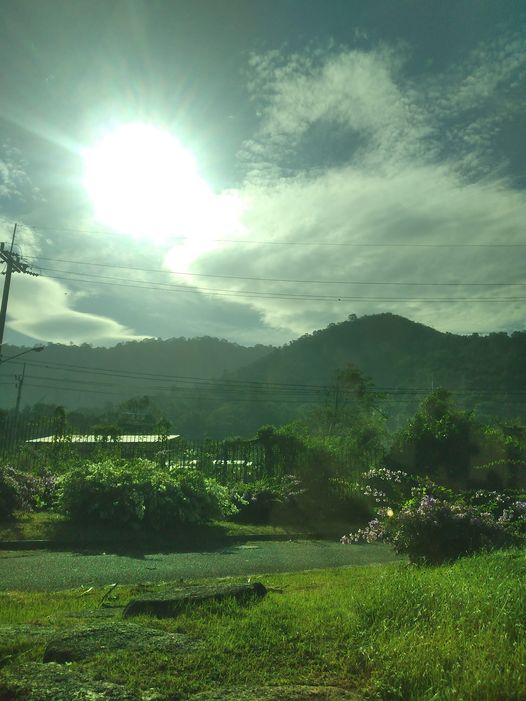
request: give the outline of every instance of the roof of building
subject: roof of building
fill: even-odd
[[[173,440],[180,437],[178,434],[169,435],[149,434],[129,434],[116,436],[116,441],[112,436],[97,434],[70,434],[63,436],[51,435],[27,440],[28,443],[55,443],[60,442],[88,444],[121,443],[159,443],[165,440]]]

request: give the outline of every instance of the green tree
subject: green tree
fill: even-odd
[[[374,391],[372,381],[351,363],[336,372],[334,380],[327,389],[320,405],[314,411],[284,427],[282,431],[299,437],[312,450],[321,450],[331,457],[333,474],[352,476],[378,463],[384,452],[385,434],[385,417],[379,409],[380,395]]]
[[[464,486],[468,479],[473,457],[478,451],[478,428],[472,412],[462,410],[456,407],[448,390],[439,388],[425,398],[416,414],[396,437],[387,459],[389,466],[402,467],[415,474],[428,475],[434,479],[458,486]]]

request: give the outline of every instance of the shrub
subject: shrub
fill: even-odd
[[[396,551],[408,555],[411,561],[435,564],[453,560],[463,555],[468,555],[486,549],[497,548],[512,544],[514,540],[510,532],[488,512],[482,512],[473,507],[455,504],[427,495],[408,502],[392,520],[386,531]]]
[[[379,469],[370,471],[366,476],[364,491],[377,501],[376,517],[366,527],[341,538],[342,543],[376,542],[381,541],[391,543],[397,552],[408,555],[411,561],[433,564],[449,561],[485,549],[500,548],[519,542],[526,532],[526,501],[517,497],[521,494],[480,491],[472,493],[464,492],[455,495],[451,490],[435,484],[427,478],[415,477],[402,472]],[[411,488],[411,498],[401,501],[411,482],[418,485]]]
[[[89,462],[61,477],[59,493],[59,509],[75,521],[87,523],[94,521],[120,526],[141,525],[151,528],[171,527],[175,525],[201,523],[230,514],[234,509],[229,499],[228,491],[214,480],[205,477],[195,470],[167,470],[146,459],[137,459],[130,461],[109,459],[98,463]]]
[[[52,474],[46,471],[39,475],[35,475],[18,470],[10,466],[1,466],[0,471],[0,519],[4,520],[10,518],[15,510],[26,510],[43,509],[51,506],[55,495],[56,483]]]
[[[272,515],[281,516],[293,507],[295,498],[303,492],[299,479],[292,475],[287,475],[281,478],[268,478],[255,481],[251,483],[238,483],[232,488],[231,495],[232,502],[238,511],[236,520],[247,523],[268,523]]]
[[[475,506],[482,511],[490,512],[496,518],[500,517],[505,509],[511,508],[518,502],[526,501],[526,493],[518,490],[505,490],[501,491],[485,490],[478,490],[474,491],[461,493],[462,500],[469,505]]]
[[[0,519],[5,520],[9,519],[17,508],[20,508],[21,500],[20,487],[15,477],[13,468],[7,467],[0,467]]]

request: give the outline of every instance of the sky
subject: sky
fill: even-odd
[[[394,312],[446,332],[463,333],[526,330],[526,231],[526,6],[519,0],[112,0],[1,0],[0,57],[0,240],[9,241],[16,222],[16,245],[40,276],[13,275],[4,341],[17,344],[64,343],[107,345],[148,337],[216,336],[245,344],[280,344],[353,315]]]

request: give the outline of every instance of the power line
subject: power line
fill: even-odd
[[[444,286],[509,287],[513,286],[526,287],[526,283],[514,282],[420,282],[353,280],[330,280],[308,279],[280,278],[249,276],[226,275],[207,273],[200,273],[185,271],[174,271],[163,269],[146,268],[80,261],[39,257],[32,259],[36,261],[40,260],[44,261],[105,268],[146,272],[150,273],[235,280],[265,282],[273,282],[303,284],[350,285],[419,286],[433,287],[438,286]],[[87,276],[106,279],[123,280],[123,278],[73,271],[42,267],[40,269],[45,271]],[[168,285],[172,283],[154,283],[161,285]]]
[[[390,248],[394,247],[429,248],[519,248],[526,247],[526,242],[500,243],[489,242],[471,243],[443,243],[405,242],[354,242],[301,241],[297,240],[286,241],[228,238],[218,238],[210,237],[205,241],[214,242],[256,245],[285,246],[315,246],[338,247],[369,247]],[[34,225],[38,230],[68,233],[108,235],[115,235],[115,231],[96,229],[78,229],[67,227],[45,227]],[[192,236],[173,236],[171,241],[180,241],[193,240]]]
[[[226,401],[233,402],[260,403],[269,403],[292,404],[300,405],[307,404],[315,404],[319,403],[312,399],[289,399],[266,397],[262,399],[250,397],[245,397],[237,396]],[[28,383],[24,386],[59,391],[73,391],[78,393],[80,389],[73,387],[64,387],[56,385]],[[93,394],[97,394],[117,396],[124,400],[121,393],[101,390],[83,390],[81,391]],[[198,395],[186,397],[185,399],[196,400],[206,399],[208,401],[216,401],[225,402],[224,398],[220,396],[212,396],[204,398]]]
[[[324,385],[300,383],[282,383],[253,380],[224,380],[194,376],[179,376],[116,370],[108,368],[92,368],[85,366],[57,363],[43,363],[36,361],[25,361],[27,365],[55,370],[93,374],[104,377],[119,378],[128,380],[174,382],[190,384],[188,388],[176,388],[180,390],[210,389],[215,390],[235,389],[241,391],[254,390],[273,391],[302,391],[313,394],[329,391],[332,385]],[[469,396],[478,394],[520,396],[526,395],[526,390],[509,390],[493,387],[473,387],[460,390],[450,390],[452,394]],[[383,394],[396,396],[402,394],[411,394],[416,396],[429,394],[431,390],[426,387],[408,387],[378,386],[369,390],[374,394]],[[38,379],[63,381],[67,378],[39,378]],[[171,386],[165,389],[171,390],[175,387]],[[78,382],[71,377],[71,382]],[[87,382],[79,379],[79,383]]]
[[[320,390],[325,390],[327,386],[323,385],[300,383],[278,383],[253,380],[239,380],[233,379],[225,380],[195,376],[186,376],[148,373],[137,371],[116,370],[111,368],[91,367],[72,364],[47,362],[30,361],[26,361],[28,365],[35,367],[61,370],[68,369],[99,375],[115,377],[120,377],[124,379],[135,378],[140,379],[170,381],[186,383],[204,383],[214,385],[236,386],[254,388],[262,386],[274,388],[297,388],[299,387]],[[14,364],[20,361],[14,361]]]
[[[109,282],[99,279],[100,276],[91,276],[95,279],[52,275],[47,274],[42,277],[86,284],[91,284],[156,291],[202,294],[219,297],[242,298],[250,298],[305,301],[340,302],[350,301],[355,302],[369,302],[373,301],[386,302],[406,302],[453,303],[462,302],[485,303],[516,302],[526,301],[526,297],[499,297],[495,298],[465,297],[396,297],[333,295],[320,295],[294,294],[248,291],[233,292],[214,288],[190,287],[159,283],[153,285],[147,284],[134,284],[118,282]],[[77,275],[85,275],[82,273],[73,273]]]

